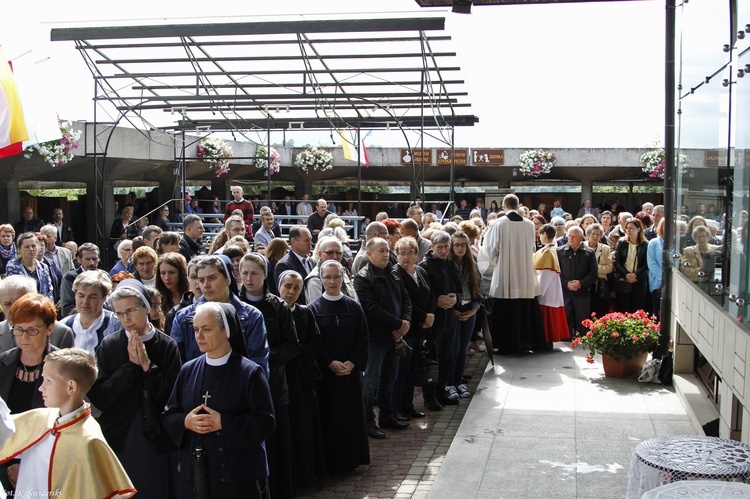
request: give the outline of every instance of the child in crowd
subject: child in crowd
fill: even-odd
[[[39,389],[47,408],[36,409],[13,416],[16,432],[6,440],[0,450],[0,463],[16,458],[21,460],[16,484],[15,495],[23,497],[39,496],[54,497],[129,498],[137,492],[118,460],[103,436],[99,425],[91,415],[91,407],[83,399],[97,378],[96,361],[90,353],[80,348],[70,348],[52,352],[46,356],[42,375],[44,379]]]

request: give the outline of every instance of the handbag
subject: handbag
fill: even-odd
[[[430,358],[430,350],[427,336],[424,329],[420,335],[419,341],[413,353],[414,356],[410,376],[412,383],[416,386],[427,386],[436,383],[438,378],[438,364],[437,360]]]
[[[608,278],[598,278],[596,288],[596,296],[601,300],[606,301],[610,299],[610,284]]]
[[[156,403],[149,389],[142,390],[141,409],[141,413],[144,437],[145,436],[150,439],[157,439],[161,434],[160,411],[156,408]]]
[[[613,291],[619,294],[627,294],[631,293],[632,289],[632,283],[628,282],[625,277],[620,275],[616,275],[613,284]]]

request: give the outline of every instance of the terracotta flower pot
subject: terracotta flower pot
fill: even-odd
[[[602,362],[605,374],[606,377],[625,378],[641,370],[648,357],[648,352],[644,352],[628,359],[615,360],[615,359],[604,354],[602,354]]]

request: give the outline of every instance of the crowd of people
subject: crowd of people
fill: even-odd
[[[224,225],[209,247],[203,243],[203,218],[194,212],[181,216],[182,233],[157,223],[132,232],[133,207],[126,204],[112,230],[119,259],[109,271],[100,270],[100,248],[88,242],[78,246],[61,226],[62,216],[45,225],[26,212],[22,223],[0,225],[0,304],[6,319],[0,325],[0,394],[13,415],[40,408],[50,399],[43,397],[49,354],[74,349],[95,359],[96,380],[81,389],[102,433],[140,497],[288,497],[328,473],[348,471],[370,462],[369,438],[386,439],[388,430],[407,431],[412,421],[472,396],[465,373],[467,355],[485,350],[481,340],[490,334],[497,355],[525,355],[587,332],[581,323],[595,313],[647,311],[658,315],[665,208],[647,202],[635,214],[585,201],[574,219],[557,200],[552,211],[528,209],[512,194],[486,208],[481,197],[472,209],[464,198],[448,220],[414,202],[403,210],[391,204],[364,228],[364,240],[354,248],[343,223],[325,200],[256,210],[239,187],[232,187],[232,201],[220,213]],[[685,220],[680,239],[684,274],[697,281],[712,273],[721,252],[712,219],[697,214]],[[0,479],[7,490],[28,483],[30,454],[20,454],[1,466]],[[307,225],[294,225],[283,238],[275,220],[286,213],[306,215]]]

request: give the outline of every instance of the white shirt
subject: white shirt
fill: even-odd
[[[87,328],[83,328],[80,318],[80,314],[77,314],[74,318],[72,328],[74,335],[74,345],[88,351],[93,355],[95,355],[95,350],[98,345],[98,340],[97,331],[103,323],[105,314],[102,312],[99,317]]]
[[[22,461],[19,467],[18,479],[16,487],[16,496],[21,497],[52,497],[52,491],[48,491],[48,478],[52,453],[56,438],[50,431],[35,445],[29,448],[18,456]],[[83,404],[71,412],[57,418],[57,425],[62,424],[72,419],[74,415],[84,407]]]

